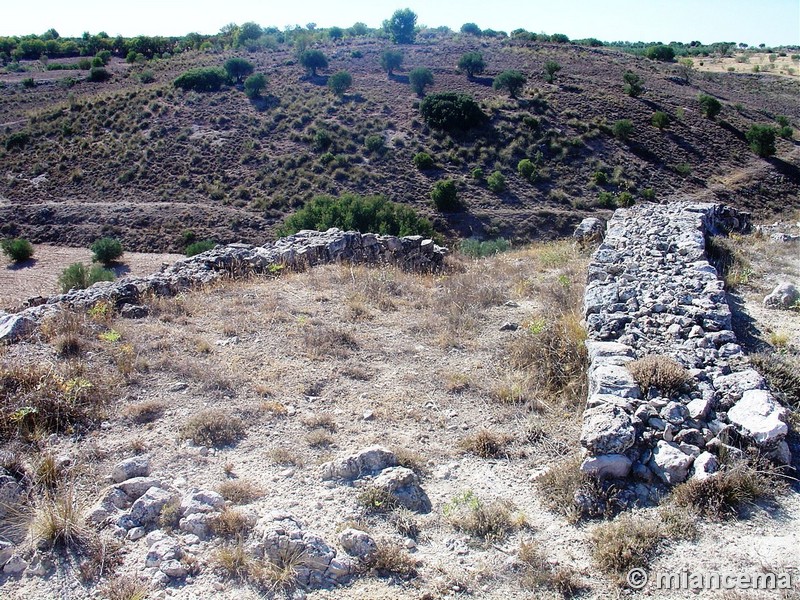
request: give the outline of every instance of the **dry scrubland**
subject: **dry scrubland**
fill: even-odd
[[[134,321],[117,319],[101,305],[86,315],[67,313],[44,326],[40,339],[0,349],[0,378],[5,412],[22,403],[37,409],[13,413],[2,422],[4,468],[26,485],[27,498],[8,509],[2,531],[53,563],[49,577],[0,577],[1,592],[13,598],[87,597],[95,590],[113,600],[165,596],[138,579],[147,549],[145,540],[122,541],[82,521],[83,509],[95,502],[115,463],[135,455],[148,455],[155,475],[184,491],[193,487],[218,490],[229,502],[211,540],[194,547],[182,560],[189,577],[167,590],[172,597],[254,598],[293,590],[292,564],[275,565],[247,558],[244,551],[254,517],[277,509],[289,512],[336,547],[337,534],[347,527],[366,530],[378,541],[378,553],[349,587],[308,592],[310,598],[509,598],[628,595],[620,586],[627,568],[644,564],[655,570],[731,570],[749,573],[790,568],[800,530],[800,502],[782,479],[743,465],[730,467],[729,489],[709,491],[685,485],[661,506],[628,512],[609,521],[586,521],[570,508],[575,490],[608,499],[608,518],[613,518],[615,492],[577,474],[578,439],[585,398],[585,359],[580,309],[587,256],[565,242],[538,245],[477,261],[454,257],[443,275],[413,275],[391,268],[327,266],[275,278],[230,282],[170,299],[151,299],[149,317]],[[433,508],[427,515],[395,508],[364,488],[321,481],[320,464],[383,443],[420,476]],[[158,526],[170,532],[176,527],[166,510]],[[520,329],[500,331],[505,323],[519,323]],[[796,590],[772,597],[798,598]],[[755,248],[749,237],[736,247]],[[726,598],[758,597],[731,592]]]

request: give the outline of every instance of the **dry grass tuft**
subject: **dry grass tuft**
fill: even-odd
[[[417,576],[417,560],[412,557],[398,542],[389,540],[378,540],[376,551],[369,562],[366,566],[378,575],[382,577],[396,576],[405,579],[409,579]]]
[[[418,476],[423,477],[427,476],[430,471],[427,465],[426,457],[420,452],[403,447],[393,447],[392,451],[397,461],[398,465],[413,470]]]
[[[303,325],[301,338],[307,352],[312,358],[319,359],[328,357],[337,358],[344,358],[359,347],[357,340],[351,333],[343,329],[322,324],[315,324],[313,322]]]
[[[126,406],[122,412],[124,416],[134,423],[139,424],[144,424],[152,422],[161,417],[168,406],[163,400],[154,399],[140,402]]]
[[[645,395],[651,387],[655,387],[664,394],[670,396],[676,394],[691,381],[691,377],[686,369],[674,359],[663,355],[650,355],[625,364]]]
[[[231,509],[226,507],[222,512],[211,520],[209,524],[211,531],[217,535],[226,538],[237,538],[244,539],[251,526],[246,516],[236,509]]]
[[[92,379],[86,378],[84,364],[73,361],[58,368],[44,364],[24,364],[8,363],[0,364],[0,439],[7,439],[17,436],[28,438],[44,433],[65,431],[80,427],[89,427],[95,424],[102,418],[110,397],[110,387],[102,377]]]
[[[325,413],[317,413],[319,414],[309,415],[302,419],[302,424],[307,428],[311,430],[318,429],[326,430],[332,433],[336,432],[338,427],[332,415]]]
[[[260,405],[260,409],[265,412],[279,418],[285,417],[287,415],[288,411],[287,407],[282,403],[277,401],[263,401]]]
[[[509,501],[500,499],[485,503],[471,491],[467,491],[455,497],[444,506],[443,513],[449,524],[455,529],[489,542],[501,539],[511,532],[524,526],[525,522],[524,516],[517,512],[515,505]]]
[[[183,427],[181,435],[182,439],[190,439],[194,444],[211,446],[217,448],[232,445],[244,437],[245,431],[243,422],[237,417],[230,415],[228,411],[221,409],[206,409],[192,416]]]
[[[297,585],[298,571],[304,565],[306,558],[303,552],[288,550],[275,560],[266,559],[250,563],[248,571],[248,579],[258,586],[271,592],[285,591],[293,588]]]
[[[754,505],[756,502],[774,500],[775,496],[785,490],[786,486],[780,479],[774,468],[752,464],[745,461],[738,461],[724,468],[712,476],[705,479],[691,479],[673,489],[672,500],[678,506],[689,508],[704,516],[722,520],[737,517],[743,508]]]
[[[63,474],[62,470],[57,463],[56,457],[51,452],[44,452],[35,459],[34,466],[34,480],[36,485],[43,488],[52,489],[56,487],[61,483]]]
[[[318,428],[307,433],[305,437],[306,443],[312,448],[326,448],[334,444],[334,438],[326,429]]]
[[[523,540],[520,544],[517,554],[517,559],[519,566],[519,582],[523,588],[532,590],[543,589],[549,589],[559,593],[562,597],[570,598],[581,592],[584,588],[576,571],[570,567],[554,566],[548,561],[546,556],[536,542],[532,540]]]
[[[217,491],[227,500],[236,504],[247,504],[263,496],[265,492],[258,485],[248,480],[228,480],[221,483],[217,486]]]
[[[420,532],[419,525],[416,518],[416,514],[412,511],[404,507],[399,507],[390,514],[389,522],[395,527],[397,532],[404,536],[415,540],[418,539]]]
[[[770,353],[754,354],[750,358],[756,368],[760,371],[783,404],[796,412],[800,412],[800,357],[786,354]]]
[[[288,449],[281,447],[277,447],[269,450],[267,453],[268,458],[274,463],[281,465],[302,466],[303,462],[301,457],[297,454]]]
[[[482,458],[496,458],[504,455],[506,446],[511,442],[512,438],[509,434],[496,432],[486,429],[481,429],[476,432],[465,437],[459,442],[460,447],[465,451],[476,455]]]
[[[640,515],[626,513],[613,521],[600,524],[595,528],[590,537],[592,545],[592,557],[602,571],[614,577],[618,584],[622,584],[628,571],[634,568],[646,568],[650,560],[662,538],[662,533],[658,522]]]
[[[397,500],[389,492],[384,489],[371,486],[366,486],[361,490],[357,496],[358,503],[365,508],[368,513],[389,513],[399,507]]]
[[[56,492],[45,495],[35,507],[29,525],[31,537],[37,542],[43,542],[55,548],[75,549],[87,546],[93,539],[92,533],[83,516],[83,508],[78,502],[71,487],[67,487]]]
[[[145,600],[150,592],[149,586],[132,575],[122,575],[114,577],[107,582],[100,588],[100,592],[103,598],[107,600]]]
[[[241,540],[231,546],[224,545],[215,550],[211,559],[212,568],[227,578],[242,580],[246,579],[250,571],[253,560],[247,553]]]

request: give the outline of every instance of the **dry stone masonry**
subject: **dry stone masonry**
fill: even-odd
[[[731,444],[753,445],[778,463],[788,463],[791,457],[785,438],[787,433],[786,412],[771,395],[762,376],[751,367],[732,330],[731,315],[722,283],[706,252],[706,237],[747,228],[747,215],[714,203],[678,203],[666,206],[643,205],[617,210],[608,224],[605,239],[594,253],[589,267],[584,306],[589,358],[589,394],[583,421],[581,441],[584,452],[582,471],[604,478],[629,478],[639,498],[662,486],[678,484],[691,477],[705,478],[716,470],[719,451],[724,448],[736,453]],[[675,360],[689,372],[689,383],[674,391],[641,388],[626,364],[652,354]]]
[[[148,277],[140,278],[125,278],[118,281],[97,283],[85,290],[75,290],[46,299],[42,298],[28,300],[29,307],[17,313],[7,314],[0,312],[0,341],[13,342],[33,332],[44,318],[63,307],[86,309],[101,301],[110,302],[120,309],[123,316],[143,317],[147,310],[137,304],[149,294],[171,296],[196,286],[211,283],[224,277],[276,272],[284,268],[300,269],[321,264],[344,262],[372,264],[393,264],[409,270],[422,271],[434,271],[441,267],[448,250],[421,236],[396,237],[343,231],[333,228],[323,232],[305,230],[262,246],[239,244],[220,246],[199,255],[181,260]]]

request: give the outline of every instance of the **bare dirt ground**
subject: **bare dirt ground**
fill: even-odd
[[[729,57],[714,57],[693,59],[694,67],[698,71],[718,73],[730,72],[735,73],[751,73],[755,74],[768,73],[774,75],[797,79],[800,74],[800,61],[793,59],[789,56],[775,56],[774,61],[770,61],[770,53],[739,53]]]
[[[19,265],[12,264],[5,255],[0,256],[0,309],[11,309],[28,299],[37,296],[47,297],[59,293],[58,279],[65,268],[74,263],[81,262],[87,265],[91,264],[92,254],[89,249],[64,247],[42,244],[36,245],[33,258]],[[120,263],[112,268],[118,277],[125,276],[144,276],[158,271],[163,263],[172,263],[182,255],[127,252],[123,256]]]
[[[536,544],[550,569],[565,569],[586,598],[632,597],[634,593],[619,586],[593,559],[591,537],[603,523],[590,521],[575,525],[547,507],[545,491],[534,482],[546,470],[564,469],[578,453],[580,424],[585,398],[579,385],[572,393],[547,392],[539,369],[515,369],[512,358],[520,340],[561,320],[556,315],[578,313],[587,260],[563,243],[516,251],[485,260],[463,262],[447,275],[411,275],[394,269],[330,266],[274,279],[232,282],[151,304],[151,316],[139,321],[84,321],[78,358],[64,359],[57,355],[59,327],[48,329],[52,338],[5,348],[0,357],[6,364],[33,359],[57,369],[79,363],[86,377],[114,384],[113,401],[100,427],[83,435],[40,437],[37,451],[73,458],[71,476],[82,502],[92,503],[116,461],[143,452],[152,460],[154,475],[184,491],[193,487],[214,489],[230,481],[250,482],[259,490],[254,499],[236,509],[259,516],[273,510],[287,510],[336,547],[337,532],[348,525],[365,529],[378,539],[399,542],[416,562],[416,577],[363,575],[346,587],[308,592],[307,598],[479,598],[510,599],[562,597],[548,582],[531,576],[519,557],[525,544]],[[716,522],[685,515],[698,531],[694,540],[671,539],[661,544],[648,565],[649,573],[683,571],[757,574],[766,569],[796,569],[796,540],[800,538],[800,496],[791,490],[775,503],[752,506],[739,521]],[[409,517],[419,533],[397,526],[393,515],[370,512],[358,498],[359,488],[321,481],[320,464],[378,443],[393,449],[418,471],[433,507],[430,513]],[[196,573],[164,590],[151,590],[147,598],[214,598],[246,600],[273,596],[241,580],[224,576],[213,559],[225,543],[218,538],[191,548]],[[488,541],[455,529],[445,513],[455,497],[469,491],[484,502],[505,501],[523,516],[510,530]],[[0,577],[0,594],[16,599],[92,597],[95,582],[83,582],[75,565],[63,560],[50,577]],[[181,439],[189,418],[210,407],[244,423],[244,434],[233,445],[215,450]],[[135,578],[142,574],[147,545],[144,540],[126,541],[113,560],[115,573]],[[468,450],[467,440],[481,429],[504,441],[495,457],[482,457]],[[797,589],[764,595],[727,592],[726,598],[798,598]],[[686,598],[687,592],[647,588],[643,595],[659,598]],[[645,519],[660,522],[662,507],[634,511]],[[145,405],[154,409],[154,417],[144,422],[131,418]],[[522,331],[499,331],[506,321],[522,324]],[[720,592],[704,591],[692,597],[715,598]],[[99,340],[97,329],[120,334]]]

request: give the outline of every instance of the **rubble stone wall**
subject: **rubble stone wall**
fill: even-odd
[[[355,232],[344,232],[334,228],[324,232],[305,230],[262,246],[235,244],[220,246],[196,256],[180,260],[147,277],[131,277],[112,282],[101,282],[82,290],[75,290],[48,298],[29,301],[32,306],[13,314],[0,313],[0,341],[12,342],[32,332],[46,316],[64,307],[86,309],[101,301],[107,301],[122,309],[126,304],[134,305],[149,294],[168,296],[227,277],[275,272],[283,268],[300,269],[320,264],[343,262],[375,264],[393,264],[409,270],[422,271],[434,271],[441,267],[447,250],[420,236],[397,237]]]
[[[753,445],[778,462],[788,463],[791,457],[786,442],[786,411],[772,397],[763,378],[751,366],[734,334],[723,282],[707,256],[706,237],[747,228],[747,215],[717,204],[683,202],[669,205],[643,205],[617,210],[607,226],[605,239],[592,255],[584,301],[585,324],[588,332],[589,372],[589,394],[583,420],[581,443],[584,453],[581,470],[602,477],[629,478],[638,484],[677,484],[691,477],[706,477],[715,471],[720,450]],[[689,383],[676,390],[642,389],[625,364],[650,355],[663,356],[678,362],[688,371]]]

